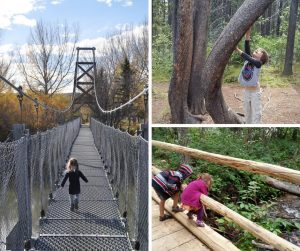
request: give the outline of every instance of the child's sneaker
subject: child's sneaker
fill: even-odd
[[[196,220],[196,225],[199,227],[205,227],[204,222],[201,220]]]
[[[176,212],[175,213],[179,212],[183,212],[184,210],[185,209],[178,207],[180,206],[175,206],[177,207],[172,207],[172,212]]]
[[[194,212],[190,211],[186,214],[188,217],[188,219],[191,219],[189,220],[193,219],[193,213]]]

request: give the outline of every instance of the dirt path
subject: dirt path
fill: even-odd
[[[263,124],[300,124],[300,86],[292,85],[291,87],[279,88],[271,88],[267,87],[263,88],[262,100],[263,110]],[[153,83],[152,108],[152,124],[166,124],[170,123],[170,109],[168,103],[168,83]],[[243,88],[237,85],[230,84],[223,86],[223,94],[227,103],[231,109],[237,112],[243,113]],[[205,124],[214,123],[208,114],[206,117]]]

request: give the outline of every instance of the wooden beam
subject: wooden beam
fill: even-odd
[[[230,219],[237,224],[242,228],[249,232],[254,236],[275,247],[279,250],[286,251],[300,251],[300,248],[284,239],[274,234],[253,222],[244,217],[216,201],[203,194],[202,194],[200,198],[202,203],[214,211]]]
[[[200,240],[208,247],[216,251],[233,251],[240,250],[235,246],[228,240],[219,234],[209,227],[210,226],[205,225],[205,227],[197,227],[195,223],[195,221],[189,220],[185,214],[186,213],[176,213],[176,214],[172,212],[172,208],[173,202],[171,198],[166,201],[165,206],[166,211],[170,214]],[[154,191],[153,189],[152,192],[152,196],[153,200],[159,203],[160,200]]]
[[[267,175],[294,183],[300,185],[300,171],[288,168],[283,167],[276,165],[259,162],[226,156],[207,152],[190,148],[168,143],[152,140],[152,145],[161,148],[171,151],[176,152],[183,154],[188,155],[195,158],[204,160],[221,165],[228,166],[240,170],[247,171],[260,174]]]
[[[200,198],[201,202],[206,206],[218,213],[230,219],[237,224],[242,228],[251,233],[256,237],[271,245],[275,247],[279,250],[290,251],[300,251],[300,247],[299,247],[272,233],[262,227],[242,216],[218,202],[202,194]],[[152,173],[156,174],[161,171],[152,165]]]

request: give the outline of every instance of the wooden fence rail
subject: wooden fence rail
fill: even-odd
[[[240,170],[247,171],[260,174],[267,175],[284,180],[300,185],[300,171],[288,168],[283,167],[276,165],[259,162],[226,156],[207,152],[186,147],[154,140],[152,140],[152,145],[157,147],[176,152],[196,158],[204,160],[221,165],[228,166]]]

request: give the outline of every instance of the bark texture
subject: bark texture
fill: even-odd
[[[173,50],[174,54],[173,65],[173,71],[169,91],[169,101],[171,112],[172,119],[171,123],[193,123],[194,119],[190,115],[188,111],[187,100],[188,90],[190,82],[190,76],[192,64],[193,50],[193,29],[192,25],[193,21],[193,12],[194,0],[175,0],[175,3],[173,16],[174,20],[173,25]]]
[[[203,69],[204,69],[207,53],[208,31],[210,12],[211,5],[210,0],[205,0],[201,1],[195,1],[194,5],[193,36],[193,51],[191,75],[191,79],[189,87],[188,100],[188,105],[190,110],[192,114],[202,114],[202,115],[206,112],[205,103],[205,97],[204,93],[205,89],[203,85],[200,81]]]
[[[291,0],[290,11],[289,19],[288,32],[287,42],[286,49],[285,61],[283,75],[293,75],[292,64],[293,66],[294,48],[295,37],[296,27],[297,18],[298,6],[298,0]]]
[[[231,19],[215,43],[209,56],[206,60],[207,33],[207,29],[210,6],[210,0],[203,1],[189,0],[174,0],[173,27],[173,53],[174,57],[172,78],[170,83],[169,94],[169,102],[171,110],[172,123],[193,123],[202,121],[202,116],[194,116],[191,114],[203,114],[206,109],[211,116],[215,123],[243,123],[242,119],[228,107],[224,99],[221,88],[222,84],[222,77],[226,66],[236,46],[247,30],[265,11],[274,0],[246,0]]]

